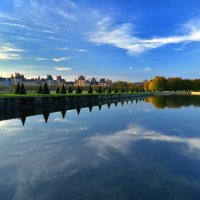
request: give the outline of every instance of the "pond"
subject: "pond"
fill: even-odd
[[[200,97],[186,96],[158,96],[136,101],[131,101],[106,105],[102,105],[101,109],[97,106],[76,110],[69,110],[65,113],[61,112],[32,116],[22,119],[0,121],[0,199],[5,200],[90,200],[161,200],[193,200],[200,199],[200,131],[199,127],[200,121]]]

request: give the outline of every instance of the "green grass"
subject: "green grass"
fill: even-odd
[[[95,93],[89,94],[86,92],[81,93],[83,94],[70,93],[72,94],[58,94],[54,93],[48,94],[40,94],[34,93],[22,95],[18,94],[0,94],[0,98],[23,98],[40,97],[54,97],[75,96],[92,96],[109,95],[114,95],[119,94],[117,95],[128,94],[138,94],[136,93]],[[140,92],[142,93],[137,93],[140,94],[146,94],[148,93]]]

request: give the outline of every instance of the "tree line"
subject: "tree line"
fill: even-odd
[[[144,91],[150,91],[154,92],[156,91],[160,92],[165,91],[200,91],[200,79],[193,79],[195,80],[187,79],[183,79],[178,77],[176,78],[166,78],[162,76],[156,76],[155,78],[149,81],[144,81],[143,87],[144,85]]]
[[[67,94],[73,93],[80,94],[84,92],[89,94],[98,93],[111,93],[129,93],[140,92],[144,92],[143,85],[138,86],[136,85],[124,82],[116,82],[118,83],[112,86],[104,86],[106,87],[98,86],[86,86],[82,87],[78,85],[79,86],[67,86],[63,84],[61,85],[59,85],[55,88],[49,88],[49,87],[45,81],[44,85],[37,86],[37,88],[31,88],[32,92],[34,89],[36,93],[39,94],[50,94],[51,92],[52,91],[56,93],[57,94]],[[27,94],[27,91],[23,83],[21,85],[19,82],[15,88],[15,94]],[[30,87],[26,87],[29,89],[30,89]]]

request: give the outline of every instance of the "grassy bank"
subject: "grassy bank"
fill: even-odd
[[[48,94],[39,94],[35,93],[27,94],[21,95],[23,94],[0,94],[0,98],[25,98],[42,97],[57,97],[74,96],[92,96],[109,95],[119,95],[136,94],[149,94],[146,92],[147,93],[142,92],[138,93],[91,93],[93,94],[84,92],[80,94],[73,93],[67,94],[58,94],[54,93]]]

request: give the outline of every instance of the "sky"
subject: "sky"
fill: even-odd
[[[109,78],[115,81],[120,80],[135,82],[138,81],[149,80],[155,76],[160,75],[167,77],[200,78],[200,0],[194,0],[124,0],[59,0],[0,0],[0,77],[7,77],[16,72],[24,74],[27,78],[40,76],[45,78],[48,73],[54,76],[61,75],[68,80],[73,80],[79,75],[83,75],[87,77]]]

